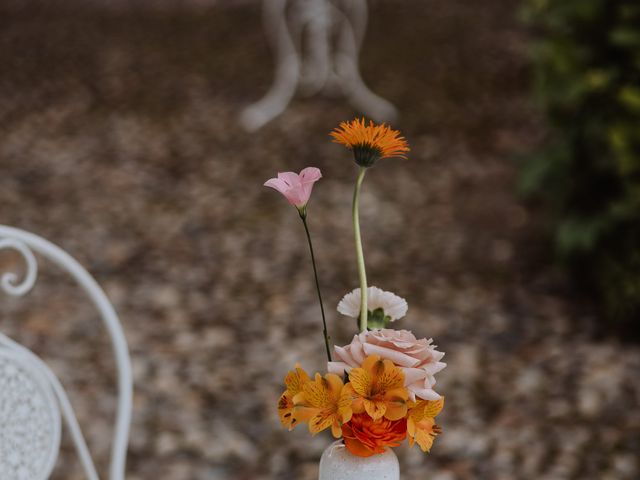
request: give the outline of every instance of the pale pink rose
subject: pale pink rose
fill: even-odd
[[[322,177],[320,170],[314,167],[307,167],[298,174],[291,172],[286,172],[278,173],[277,178],[273,178],[264,183],[264,186],[273,188],[283,194],[290,203],[300,209],[306,205],[310,197],[314,183]]]
[[[409,392],[410,399],[414,401],[418,398],[426,400],[438,400],[441,396],[433,390],[436,381],[434,375],[441,370],[446,367],[446,363],[440,362],[445,353],[436,350],[436,346],[432,344],[432,339],[417,339],[412,332],[406,330],[378,329],[356,334],[351,343],[344,347],[334,346],[335,354],[339,360],[327,363],[329,372],[340,375],[360,366],[368,355],[378,355],[382,358],[391,360],[394,364],[402,369],[405,375],[405,385]]]

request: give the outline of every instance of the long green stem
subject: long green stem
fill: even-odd
[[[306,219],[306,208],[305,211],[300,213],[300,216],[303,222],[309,246],[315,280],[316,288],[320,306],[323,325],[323,332],[326,351],[328,361],[332,361],[330,350],[326,321],[321,292],[318,276],[313,246],[309,230]]]
[[[361,166],[358,175],[354,192],[352,209],[353,223],[355,241],[361,296],[360,309],[359,328],[362,333],[367,330],[368,310],[367,285],[366,272],[359,221],[359,198],[362,184],[366,171],[366,167]]]

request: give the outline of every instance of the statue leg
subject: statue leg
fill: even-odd
[[[363,81],[359,69],[359,58],[360,48],[366,27],[368,13],[366,0],[348,0],[344,2],[345,6],[339,42],[339,49],[336,55],[336,73],[338,77],[338,81],[347,97],[354,107],[366,114],[376,121],[395,121],[399,113],[393,104],[372,92]]]
[[[245,109],[240,116],[240,123],[249,131],[256,131],[284,111],[295,94],[300,77],[300,60],[288,28],[286,12],[287,0],[263,0],[263,15],[267,34],[276,56],[276,68],[274,81],[270,89],[262,99]]]

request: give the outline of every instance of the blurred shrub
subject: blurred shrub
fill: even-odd
[[[527,0],[524,17],[534,31],[533,60],[536,82],[536,91],[550,127],[547,144],[524,165],[521,181],[524,192],[545,200],[553,216],[555,246],[560,257],[582,283],[591,290],[600,301],[609,319],[631,328],[640,317],[640,0]]]

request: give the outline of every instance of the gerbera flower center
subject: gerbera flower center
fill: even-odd
[[[383,153],[381,149],[370,144],[359,144],[353,146],[353,151],[355,162],[359,165],[366,167],[370,167],[378,160],[382,157]]]

